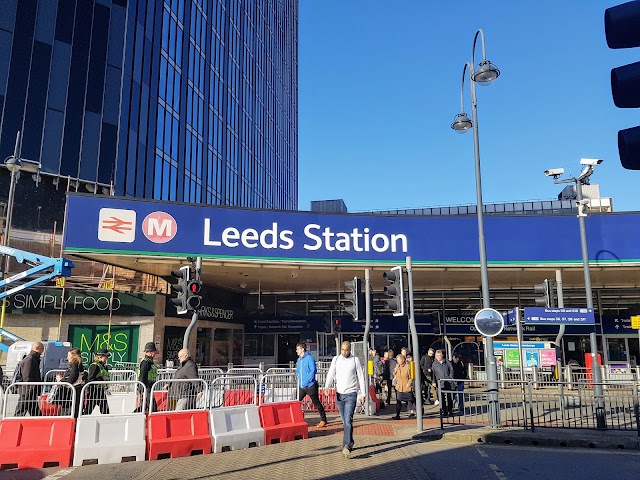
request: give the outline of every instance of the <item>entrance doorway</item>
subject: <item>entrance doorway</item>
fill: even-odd
[[[277,355],[277,363],[280,365],[288,365],[291,361],[295,362],[297,360],[297,356],[295,351],[295,347],[298,342],[300,337],[299,334],[278,334]]]

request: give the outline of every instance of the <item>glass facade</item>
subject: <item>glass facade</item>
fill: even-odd
[[[71,188],[85,185],[87,190],[141,198],[276,209],[297,209],[298,0],[1,0],[0,9],[0,158],[12,155],[17,130],[23,132],[22,158],[41,161],[43,174]]]

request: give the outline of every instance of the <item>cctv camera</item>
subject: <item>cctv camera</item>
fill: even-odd
[[[555,169],[549,169],[544,172],[546,176],[552,176],[557,177],[565,173],[563,168],[557,168]]]
[[[600,164],[604,161],[601,159],[597,159],[583,158],[579,161],[582,165],[586,165],[595,166]]]
[[[585,199],[578,201],[575,203],[579,206],[589,206],[590,202],[590,200],[588,199]]]

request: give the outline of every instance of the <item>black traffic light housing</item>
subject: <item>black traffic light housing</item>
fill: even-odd
[[[336,317],[335,319],[334,317],[333,332],[334,333],[340,333],[341,331],[341,319]]]
[[[535,302],[536,306],[540,307],[555,308],[555,299],[553,282],[551,280],[545,279],[543,283],[534,285],[534,290],[536,294],[543,295],[535,298]]]
[[[183,266],[177,271],[172,271],[171,275],[177,282],[170,285],[171,289],[176,295],[176,297],[171,299],[171,303],[176,306],[178,314],[182,314],[187,313],[188,309],[187,299],[187,295],[190,276],[190,266]]]
[[[356,321],[363,320],[365,315],[364,298],[362,294],[361,281],[358,277],[354,277],[352,280],[343,283],[346,289],[344,295],[345,309]]]
[[[611,49],[631,48],[640,46],[640,0],[636,0],[606,9],[604,17],[606,42]],[[640,108],[640,62],[611,69],[611,86],[613,99],[616,106],[620,108]],[[620,158],[623,168],[633,170],[640,170],[640,126],[618,131],[618,146]]]
[[[172,291],[176,293],[176,297],[171,299],[171,303],[176,306],[178,314],[183,314],[198,309],[201,303],[202,298],[200,294],[202,287],[202,283],[197,272],[192,276],[191,268],[188,266],[183,266],[177,271],[172,271],[171,274],[174,279],[176,279],[176,283],[171,284]]]
[[[388,310],[392,311],[394,316],[401,316],[405,314],[404,291],[403,274],[403,270],[401,266],[397,266],[388,271],[383,273],[383,278],[392,284],[385,286],[384,291],[385,295],[393,297],[387,301],[385,307]]]

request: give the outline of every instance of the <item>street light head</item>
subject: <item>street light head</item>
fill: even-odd
[[[477,65],[471,78],[474,81],[481,85],[486,86],[493,82],[500,74],[500,70],[493,64],[489,61],[485,59]]]
[[[20,170],[22,166],[22,162],[17,158],[13,156],[9,156],[4,162],[5,166],[10,173],[16,172]]]
[[[473,124],[467,114],[463,112],[456,115],[454,121],[451,125],[451,128],[457,132],[462,134],[472,128]]]
[[[601,159],[596,159],[586,158],[582,158],[579,162],[583,165],[587,165],[594,166],[599,165],[604,161]]]
[[[557,178],[565,173],[563,168],[556,168],[554,169],[549,169],[544,171],[545,176],[553,176],[551,177]]]

